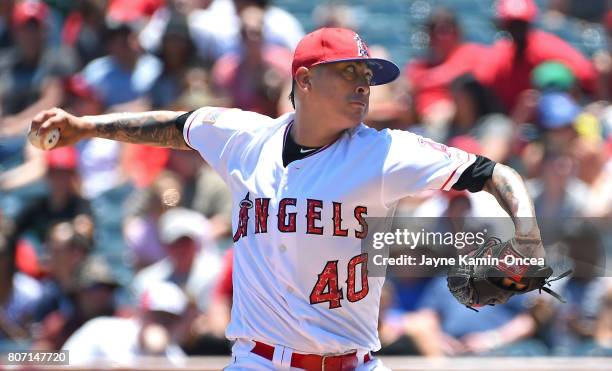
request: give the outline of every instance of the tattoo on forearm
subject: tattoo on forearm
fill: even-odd
[[[500,205],[510,216],[514,216],[516,214],[518,207],[518,201],[514,194],[514,191],[512,185],[506,177],[494,177],[493,180],[492,194],[494,195]]]
[[[516,217],[521,202],[526,202],[530,203],[526,192],[522,192],[518,192],[519,188],[522,191],[525,189],[519,184],[517,184],[520,180],[519,176],[510,168],[503,166],[496,166],[491,181],[487,183],[487,191],[494,195],[501,207],[512,217]],[[525,193],[522,197],[526,199],[520,199],[521,193]]]
[[[521,178],[514,170],[506,166],[500,165],[496,165],[491,181],[487,182],[485,190],[494,195],[500,205],[511,217],[517,230],[517,236],[521,236],[521,240],[519,251],[524,254],[531,256],[541,254],[539,241],[540,237],[532,202]]]
[[[181,131],[176,128],[174,120],[183,112],[161,111],[151,111],[153,112],[133,113],[118,113],[96,116],[90,116],[89,119],[95,126],[95,134],[99,137],[132,143],[147,144],[156,146],[167,147],[178,149],[190,149],[185,142]]]

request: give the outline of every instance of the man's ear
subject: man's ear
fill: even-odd
[[[298,89],[303,91],[312,89],[311,88],[311,80],[312,70],[309,69],[305,67],[299,67],[296,72],[295,77],[296,84]]]

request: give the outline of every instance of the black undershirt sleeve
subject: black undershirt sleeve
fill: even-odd
[[[461,175],[457,182],[451,188],[458,191],[467,190],[473,193],[478,192],[482,190],[486,181],[492,177],[494,167],[496,162],[482,156],[478,155],[474,163],[467,168]]]
[[[180,132],[182,135],[184,127],[188,118],[194,111],[193,110],[178,116],[175,120],[175,126]]]

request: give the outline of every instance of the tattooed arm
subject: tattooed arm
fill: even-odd
[[[54,108],[40,113],[33,119],[30,131],[38,130],[39,134],[44,137],[45,133],[54,128],[58,128],[60,132],[60,140],[56,147],[70,145],[87,138],[98,137],[132,143],[146,144],[156,146],[187,150],[190,149],[184,141],[182,130],[174,120],[184,112],[162,111],[157,111],[137,113],[115,113],[103,115],[77,117],[58,108]]]
[[[500,164],[496,164],[491,178],[485,183],[484,190],[494,196],[502,208],[509,214],[513,221],[515,226],[515,237],[519,243],[517,250],[527,256],[532,257],[544,257],[544,250],[541,242],[540,231],[536,220],[534,207],[525,185],[519,174],[513,169],[507,166]]]
[[[153,112],[133,113],[115,113],[97,116],[86,116],[82,118],[87,121],[93,126],[93,136],[109,139],[132,143],[137,143],[163,147],[168,147],[178,149],[191,149],[186,144],[183,137],[182,129],[178,128],[175,122],[176,118],[185,112],[161,111],[151,111]]]

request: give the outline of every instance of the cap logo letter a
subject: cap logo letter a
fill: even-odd
[[[365,43],[357,33],[355,33],[354,38],[356,41],[359,56],[369,58],[369,54]]]

